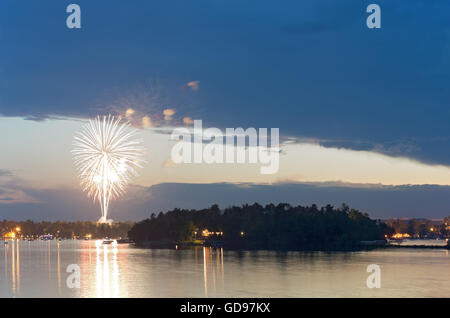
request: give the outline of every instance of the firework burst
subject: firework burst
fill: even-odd
[[[74,162],[81,179],[81,186],[86,193],[96,201],[100,203],[102,215],[99,222],[107,222],[107,218],[110,201],[122,195],[132,177],[137,175],[136,169],[141,167],[144,150],[141,140],[136,138],[136,134],[137,130],[131,127],[129,123],[121,123],[121,119],[110,115],[102,118],[98,117],[83,126],[82,130],[75,135],[73,145],[72,153],[74,157]]]

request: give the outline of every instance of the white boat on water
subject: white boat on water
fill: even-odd
[[[117,247],[117,240],[106,238],[102,240],[96,240],[95,243],[96,248],[100,248],[100,246],[104,245],[105,248],[107,247],[105,245],[112,245],[113,248]]]
[[[117,247],[117,240],[113,239],[115,240],[107,238],[103,240],[102,244],[105,245],[112,245],[113,247]]]

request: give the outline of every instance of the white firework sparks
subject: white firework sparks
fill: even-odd
[[[74,155],[74,162],[80,176],[83,191],[87,192],[89,197],[93,197],[94,201],[99,201],[101,208],[102,216],[99,222],[107,222],[107,218],[110,201],[124,193],[126,186],[133,176],[137,175],[136,169],[140,167],[143,162],[142,158],[144,153],[141,140],[136,138],[136,134],[137,130],[133,128],[127,123],[121,123],[120,119],[109,115],[102,118],[98,117],[84,125],[82,129],[74,138],[72,154]]]

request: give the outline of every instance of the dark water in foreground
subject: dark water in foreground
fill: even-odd
[[[160,250],[138,249],[123,244],[114,249],[111,245],[96,247],[94,241],[21,241],[5,245],[1,241],[0,250],[0,297],[7,297],[450,297],[450,256],[448,250],[432,249],[382,249],[362,252],[316,253],[304,253],[300,252],[280,253],[264,251],[254,252],[238,252],[200,248],[185,250]],[[366,285],[367,274],[366,269],[369,264],[381,265],[381,289],[369,289]],[[80,269],[80,288],[68,288],[66,281],[70,274],[65,271],[70,264],[78,264]]]

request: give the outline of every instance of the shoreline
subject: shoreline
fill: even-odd
[[[130,243],[130,245],[136,248],[149,249],[186,249],[198,247],[207,247],[217,249],[223,248],[224,250],[233,251],[263,251],[286,252],[351,252],[366,251],[378,249],[387,249],[392,248],[396,249],[400,248],[415,249],[437,249],[450,250],[450,244],[444,245],[402,245],[386,243],[387,244],[362,244],[353,248],[343,249],[325,249],[321,248],[315,249],[288,249],[284,250],[280,249],[263,249],[243,247],[239,248],[226,246],[225,242],[220,242],[220,244],[208,244],[188,242],[181,243],[167,242],[152,242],[138,243]]]

